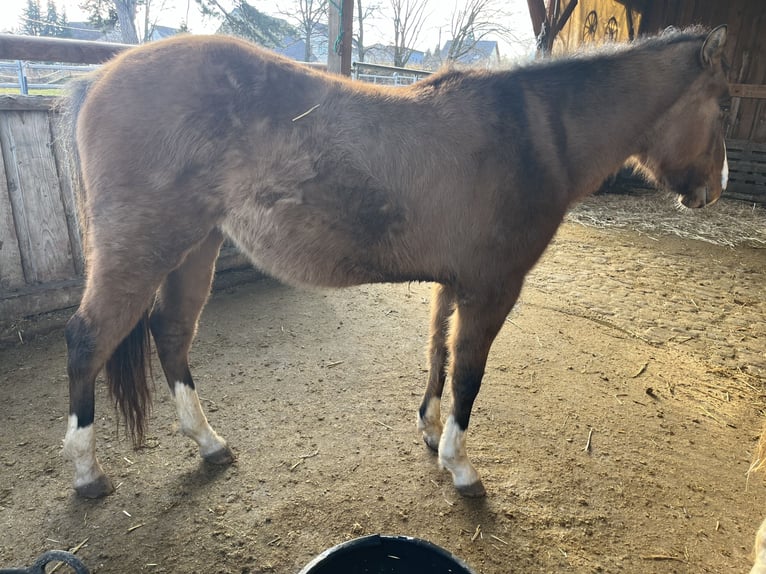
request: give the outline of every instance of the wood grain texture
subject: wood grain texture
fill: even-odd
[[[25,284],[24,276],[18,244],[8,186],[6,178],[2,177],[0,181],[0,291],[11,290],[21,287]],[[0,169],[5,175],[5,164],[2,153],[0,153]]]
[[[72,171],[64,142],[68,134],[63,133],[55,113],[50,113],[49,118],[51,128],[52,148],[57,170],[62,203],[64,210],[75,272],[79,275],[84,274],[84,259],[83,246],[79,218],[77,195],[81,190],[75,190],[75,183],[77,179]]]
[[[54,280],[71,278],[75,272],[66,219],[61,199],[59,180],[51,143],[51,135],[47,112],[11,111],[0,116],[0,145],[5,161],[6,173],[24,276],[27,283],[37,283]]]

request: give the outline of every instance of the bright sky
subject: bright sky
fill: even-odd
[[[185,19],[188,11],[188,23],[192,33],[209,33],[218,28],[219,22],[203,19],[194,0],[163,0],[153,0],[153,4],[162,7],[154,9],[158,24],[176,27]],[[455,1],[445,0],[431,0],[427,9],[429,15],[415,47],[422,50],[433,49],[439,41],[441,28],[441,45],[449,39],[449,22],[455,7]],[[512,17],[507,24],[511,25],[520,39],[529,42],[533,45],[531,25],[526,0],[511,0],[507,2]],[[19,28],[26,0],[0,0],[0,32],[13,31]],[[391,19],[379,18],[376,20],[365,24],[366,43],[375,42],[392,43]],[[250,3],[257,9],[277,16],[280,8],[287,12],[293,3],[289,0],[251,0]],[[54,0],[58,10],[65,7],[68,21],[85,21],[87,16],[78,7],[82,0]],[[528,51],[516,46],[511,46],[501,43],[501,55],[508,55]],[[380,0],[380,4],[386,9],[390,6],[388,0]],[[222,5],[231,5],[230,0],[221,0]],[[44,11],[47,0],[40,0]],[[463,0],[458,0],[458,4],[464,4]]]

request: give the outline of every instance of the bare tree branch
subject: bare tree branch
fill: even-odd
[[[426,9],[429,0],[390,0],[394,18],[394,65],[400,67],[405,66],[413,51],[412,47],[416,43],[426,19]]]
[[[278,8],[279,13],[294,21],[296,26],[301,32],[305,45],[304,60],[308,62],[312,60],[313,56],[312,45],[311,41],[314,34],[314,30],[318,24],[327,19],[328,0],[297,0],[297,10],[285,10]],[[335,39],[328,39],[332,43]]]
[[[364,62],[367,49],[366,45],[364,42],[364,23],[368,18],[381,11],[381,3],[378,1],[365,2],[363,7],[363,0],[356,0],[357,10],[356,8],[357,24],[357,32],[354,36],[357,42],[358,58],[359,62]]]
[[[478,42],[485,40],[490,36],[512,42],[519,41],[510,27],[511,14],[505,7],[507,3],[497,0],[469,0],[461,10],[456,4],[451,20],[451,27],[452,41],[446,57],[447,61],[455,61],[472,52],[475,48]]]

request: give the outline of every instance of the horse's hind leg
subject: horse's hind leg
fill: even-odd
[[[450,345],[452,358],[450,368],[453,402],[451,413],[447,418],[439,445],[439,460],[441,465],[452,473],[454,485],[462,495],[472,497],[485,496],[485,489],[478,474],[466,454],[466,433],[474,401],[479,391],[490,347],[518,296],[521,286],[521,281],[503,293],[486,297],[474,296],[458,300]]]
[[[175,399],[181,432],[195,441],[199,446],[201,455],[206,461],[217,464],[228,464],[234,460],[233,454],[223,439],[211,428],[202,409],[188,365],[188,354],[196,331],[198,319],[207,300],[210,291],[216,260],[223,237],[220,231],[215,228],[202,243],[187,255],[183,263],[166,277],[160,288],[150,319],[151,329],[165,376]]]
[[[447,338],[450,317],[454,311],[455,297],[452,288],[437,283],[432,290],[431,309],[430,337],[428,353],[429,363],[429,375],[427,387],[419,411],[417,425],[425,442],[432,450],[437,451],[443,428],[441,420],[441,399],[446,378],[447,344]]]
[[[104,473],[96,457],[94,425],[95,409],[95,380],[98,373],[117,348],[138,338],[140,343],[134,346],[128,364],[123,365],[128,372],[145,377],[143,370],[145,357],[141,340],[148,335],[144,332],[142,319],[161,280],[161,274],[157,272],[151,275],[138,272],[127,263],[104,253],[109,249],[105,247],[93,259],[87,278],[86,286],[80,306],[66,326],[70,404],[68,427],[64,442],[64,455],[72,460],[75,468],[74,487],[79,495],[88,498],[100,497],[113,492],[112,483]],[[138,384],[138,395],[144,406],[147,393]],[[143,423],[143,414],[138,414],[139,428]]]

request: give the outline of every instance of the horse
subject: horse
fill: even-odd
[[[288,284],[332,288],[383,282],[433,282],[426,386],[417,414],[417,427],[462,496],[477,497],[487,493],[466,451],[467,428],[492,343],[516,301],[525,278],[554,235],[568,208],[630,159],[676,195],[681,207],[698,208],[716,203],[726,185],[723,107],[728,97],[724,51],[726,26],[709,31],[692,28],[582,54],[495,71],[447,68],[409,87],[377,87],[313,70],[235,38],[183,36],[129,49],[72,87],[65,113],[79,180],[87,278],[80,306],[65,326],[70,403],[63,453],[74,463],[74,488],[81,497],[102,497],[114,489],[97,458],[94,423],[94,383],[101,369],[136,445],[142,441],[151,400],[146,371],[151,338],[177,407],[181,432],[196,441],[204,461],[226,465],[235,459],[230,447],[205,419],[189,367],[188,354],[211,287],[215,261],[224,237],[230,238],[262,272]],[[441,398],[449,374],[452,406],[442,423]]]

